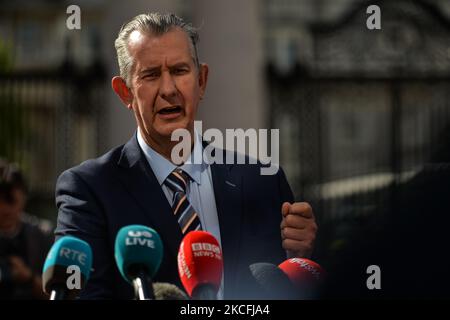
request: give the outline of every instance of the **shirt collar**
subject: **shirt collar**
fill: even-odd
[[[153,171],[160,185],[162,185],[171,172],[177,168],[177,166],[161,155],[148,145],[144,140],[138,127],[137,134],[137,141]],[[188,159],[180,168],[190,176],[197,184],[201,185],[201,175],[202,171],[207,169],[207,164],[203,162],[203,148],[199,134],[194,129],[194,135],[195,139],[194,144],[194,148]],[[200,162],[195,164],[194,160]]]

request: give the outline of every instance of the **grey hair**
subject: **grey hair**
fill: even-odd
[[[133,65],[133,57],[129,54],[128,47],[128,41],[131,33],[136,30],[147,34],[159,36],[164,34],[176,27],[180,27],[188,35],[190,42],[192,58],[197,68],[199,68],[199,62],[197,50],[197,44],[199,40],[199,36],[197,30],[192,25],[185,22],[179,17],[174,14],[148,13],[146,14],[140,14],[127,23],[123,25],[115,41],[115,45],[120,72],[120,76],[126,81],[127,87],[131,85],[130,73]]]

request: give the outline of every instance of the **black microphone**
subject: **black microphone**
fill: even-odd
[[[158,270],[162,260],[163,252],[162,242],[157,232],[150,228],[142,225],[130,225],[120,229],[116,237],[115,246],[115,259],[119,270],[124,279],[134,286],[135,294],[135,298],[139,300],[149,300],[154,299],[154,294],[152,284],[152,279]]]
[[[284,300],[297,299],[297,294],[294,286],[287,275],[277,266],[269,263],[256,263],[249,266],[249,268],[255,282],[252,294],[254,295],[253,298],[262,299]]]
[[[189,300],[188,296],[179,288],[175,285],[169,283],[165,283],[155,282],[157,283],[153,283],[153,288],[156,301],[157,300]]]

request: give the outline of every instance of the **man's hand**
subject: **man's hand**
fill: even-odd
[[[312,253],[316,236],[317,229],[318,229],[311,206],[305,202],[297,202],[292,204],[284,202],[281,209],[283,218],[281,224],[282,247],[288,252],[288,257],[309,257]]]

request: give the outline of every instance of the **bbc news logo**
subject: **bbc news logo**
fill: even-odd
[[[192,243],[192,249],[194,252],[199,251],[209,251],[218,254],[220,254],[220,250],[219,246],[213,244],[207,243]]]
[[[191,247],[193,252],[194,257],[208,257],[215,258],[220,260],[222,259],[221,255],[221,251],[219,246],[209,243],[192,243]]]
[[[293,264],[297,264],[304,269],[310,272],[315,279],[320,280],[321,276],[321,275],[320,271],[303,259],[298,258],[294,258],[289,260],[289,263]]]

